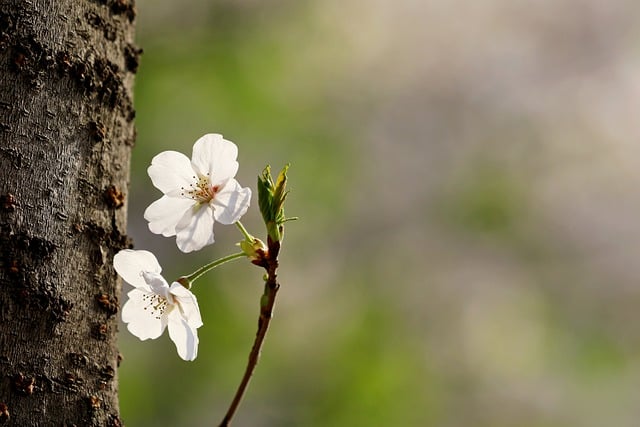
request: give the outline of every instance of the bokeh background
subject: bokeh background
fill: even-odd
[[[137,248],[155,251],[169,279],[188,273],[208,261],[233,252],[241,236],[234,227],[216,226],[216,244],[197,254],[180,255],[173,240],[151,235],[141,214],[159,195],[145,173],[153,155],[170,148],[190,155],[192,142],[209,131],[221,133],[239,145],[239,182],[254,189],[256,177],[267,163],[276,170],[289,161],[291,191],[287,212],[301,219],[288,225],[281,261],[281,291],[262,357],[234,426],[520,426],[638,426],[640,411],[640,3],[635,0],[488,1],[436,0],[217,0],[138,0],[138,42],[145,50],[136,82],[138,142],[134,151],[128,228]],[[204,317],[199,356],[194,363],[180,361],[168,336],[142,343],[122,328],[120,382],[122,417],[128,426],[212,426],[221,420],[240,380],[255,333],[262,271],[238,260],[209,274],[195,286]],[[253,196],[253,207],[242,221],[255,235],[264,235]]]

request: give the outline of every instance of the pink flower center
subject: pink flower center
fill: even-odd
[[[207,176],[193,177],[196,181],[197,180],[195,184],[190,184],[189,189],[182,188],[182,195],[193,199],[199,204],[203,204],[208,203],[213,200],[216,194],[220,189],[219,185],[211,186],[208,174]]]

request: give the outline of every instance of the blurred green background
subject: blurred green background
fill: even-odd
[[[242,221],[255,235],[263,235],[255,199],[255,179],[267,162],[277,169],[291,161],[288,213],[302,218],[288,225],[281,260],[281,291],[262,357],[234,426],[581,426],[636,426],[640,417],[640,144],[640,49],[640,3],[633,0],[487,1],[242,0],[208,1],[138,0],[138,40],[144,51],[136,83],[138,141],[134,153],[129,202],[129,229],[137,249],[150,249],[158,256],[168,280],[190,272],[206,262],[232,252],[241,237],[235,227],[216,226],[216,244],[196,254],[180,255],[173,240],[151,235],[141,214],[159,195],[145,173],[153,155],[168,148],[190,154],[193,142],[204,133],[218,132],[239,145],[239,182],[254,189],[253,206]],[[120,343],[124,358],[119,373],[122,419],[129,426],[212,426],[221,420],[240,380],[255,333],[262,272],[240,260],[212,272],[195,286],[204,318],[199,355],[194,363],[181,362],[168,336],[141,343],[121,326]]]

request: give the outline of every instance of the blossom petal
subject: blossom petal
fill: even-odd
[[[181,316],[179,310],[175,309],[168,315],[168,324],[169,336],[175,344],[178,354],[183,360],[192,361],[197,357],[197,353],[199,341],[197,334],[197,329],[190,326],[186,319]]]
[[[156,258],[151,252],[143,250],[136,250],[126,249],[118,252],[114,257],[113,263],[116,271],[125,281],[134,287],[148,289],[148,286],[141,274],[144,271],[156,273],[161,273],[162,269]]]
[[[207,204],[200,204],[186,211],[182,218],[176,226],[176,242],[178,247],[181,251],[186,253],[202,249],[205,246],[214,243],[213,225],[214,223],[213,214],[211,206]]]
[[[196,182],[195,174],[190,161],[184,154],[174,151],[164,151],[155,156],[152,160],[152,164],[147,170],[154,186],[169,196],[176,197],[180,195],[184,188],[188,188]]]
[[[251,191],[248,187],[242,188],[238,182],[234,179],[230,179],[222,189],[217,193],[212,201],[214,212],[215,220],[227,225],[232,224],[239,220],[246,212],[250,203]]]
[[[172,197],[164,196],[151,204],[144,212],[144,218],[149,222],[148,226],[151,232],[157,234],[161,234],[166,237],[174,236],[176,233],[176,225],[184,215],[186,211],[194,205],[194,200],[186,198]]]
[[[236,160],[238,152],[238,148],[233,142],[226,140],[219,134],[206,134],[194,143],[192,157],[192,166],[204,176],[208,175],[212,186],[219,185],[236,175],[239,166]]]
[[[151,272],[143,272],[143,277],[146,282],[153,293],[165,299],[169,300],[170,297],[169,292],[169,286],[166,280],[160,274]]]
[[[170,288],[170,293],[175,296],[181,313],[189,325],[194,328],[197,328],[203,325],[201,316],[196,296],[190,291],[180,284],[176,282],[173,282]]]
[[[127,325],[129,331],[141,340],[152,339],[158,338],[163,332],[167,325],[167,316],[157,316],[153,310],[149,310],[149,298],[156,295],[137,288],[127,293],[128,299],[122,309],[122,319]]]

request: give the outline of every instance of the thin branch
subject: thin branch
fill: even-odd
[[[269,239],[269,250],[265,257],[259,261],[254,261],[255,264],[262,266],[267,270],[267,278],[260,306],[260,314],[258,320],[258,328],[254,342],[248,358],[248,363],[241,381],[234,397],[223,420],[220,424],[220,427],[228,427],[243,397],[259,359],[262,346],[267,333],[272,316],[277,292],[280,286],[277,281],[276,271],[278,266],[277,256],[279,251],[280,246],[280,242],[273,242]]]

